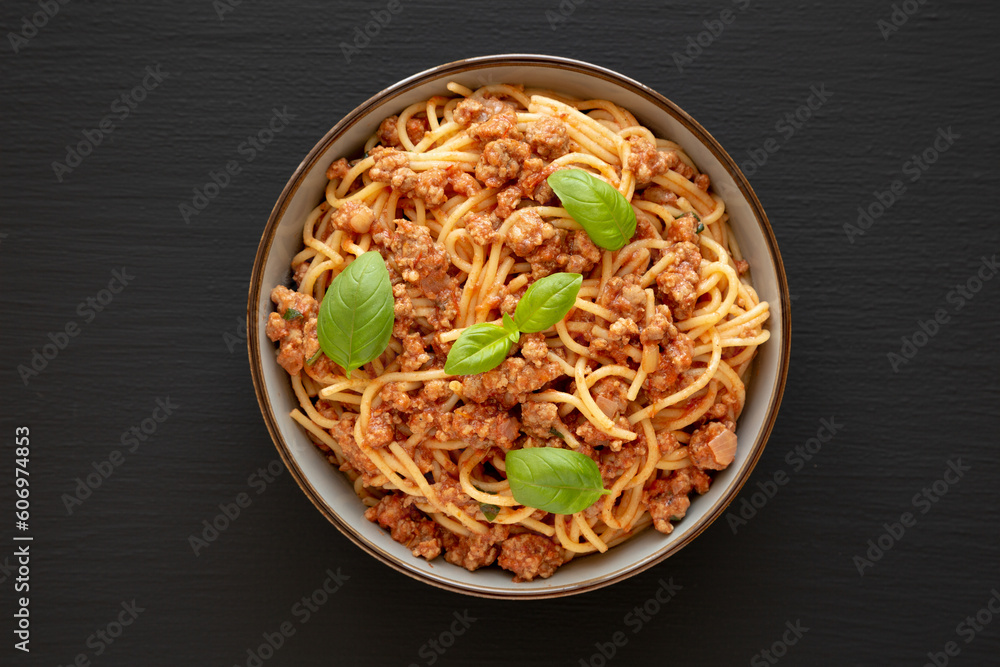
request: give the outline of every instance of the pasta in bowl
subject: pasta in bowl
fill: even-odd
[[[471,87],[456,76],[376,120],[361,146],[326,160],[324,191],[298,221],[298,245],[279,284],[267,285],[273,306],[250,293],[257,334],[276,343],[276,360],[292,390],[290,417],[329,466],[345,475],[371,528],[380,527],[415,558],[449,563],[447,577],[513,574],[512,589],[537,587],[565,564],[603,559],[652,533],[669,536],[689,522],[692,499],[711,492],[735,461],[745,471],[763,442],[744,443],[742,419],[757,350],[773,346],[773,307],[753,286],[758,266],[746,256],[731,225],[726,199],[681,143],[641,122],[628,105],[517,77]]]

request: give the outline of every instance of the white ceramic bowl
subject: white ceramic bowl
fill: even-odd
[[[248,302],[248,343],[253,380],[263,416],[282,459],[308,497],[345,535],[376,558],[421,581],[462,593],[501,598],[542,598],[583,592],[619,581],[656,564],[683,547],[720,516],[750,474],[762,452],[776,417],[787,373],[790,341],[789,297],[785,274],[774,236],[759,201],[736,164],[707,131],[673,103],[647,87],[617,73],[583,62],[541,55],[497,55],[449,63],[412,76],[376,94],[331,128],[302,161],[281,193],[264,230],[253,269]],[[770,340],[760,348],[737,429],[740,444],[734,463],[716,476],[708,494],[693,498],[690,510],[669,536],[650,529],[604,553],[576,559],[557,570],[551,578],[514,584],[510,573],[494,567],[471,572],[440,559],[430,562],[414,557],[406,547],[393,541],[387,532],[363,517],[364,508],[346,477],[328,462],[288,413],[298,405],[286,373],[277,363],[275,351],[263,332],[272,305],[267,295],[274,284],[290,284],[290,260],[302,247],[301,226],[305,217],[323,198],[326,168],[339,157],[356,155],[382,119],[434,94],[445,94],[448,81],[456,81],[473,89],[491,83],[518,83],[561,91],[578,97],[608,99],[628,109],[655,134],[676,141],[711,178],[714,189],[726,202],[733,230],[746,259],[750,262],[755,290],[771,305]]]

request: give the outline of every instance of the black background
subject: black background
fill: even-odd
[[[9,36],[0,41],[3,138],[1,230],[3,391],[0,563],[12,564],[14,428],[31,429],[31,654],[13,651],[14,576],[2,570],[2,664],[69,665],[81,652],[96,665],[246,665],[248,650],[288,619],[297,631],[265,665],[430,664],[425,644],[447,630],[457,610],[477,619],[436,662],[445,665],[602,665],[596,646],[622,630],[627,640],[608,664],[768,664],[758,652],[781,640],[787,622],[809,628],[780,663],[836,665],[922,664],[952,640],[960,651],[951,664],[991,664],[1000,652],[1000,617],[970,637],[955,626],[984,607],[1000,581],[997,447],[997,277],[961,305],[947,296],[1000,250],[996,216],[998,9],[996,3],[903,2],[913,14],[885,38],[878,24],[894,13],[890,2],[737,4],[731,23],[687,63],[674,60],[730,3],[635,3],[632,9],[589,2],[422,4],[402,0],[402,11],[348,64],[341,47],[386,3],[348,6],[317,2],[241,3],[220,18],[211,0],[183,3],[69,2],[15,53]],[[783,406],[767,449],[734,508],[783,470],[788,481],[736,532],[723,518],[676,556],[629,581],[582,596],[539,602],[494,602],[444,592],[399,574],[358,550],[317,512],[285,471],[258,495],[249,476],[277,458],[255,401],[241,328],[252,261],[265,221],[286,180],[310,148],[346,112],[384,87],[419,70],[464,57],[503,52],[536,52],[578,58],[620,71],[660,91],[698,119],[744,165],[773,138],[766,164],[747,170],[777,234],[793,295],[792,361]],[[237,154],[238,144],[265,127],[276,106],[294,116],[289,125],[188,225],[177,208]],[[112,103],[156,66],[169,75],[60,183],[52,167],[110,112]],[[187,538],[243,491],[253,503],[196,557]],[[126,460],[70,515],[62,498],[116,449]],[[81,330],[27,385],[16,371],[71,321]],[[328,567],[350,579],[303,625],[291,606],[322,584]],[[670,577],[683,589],[635,634],[624,618]],[[907,510],[917,522],[860,576],[855,560]],[[99,657],[89,638],[132,600],[145,611]],[[167,398],[179,406],[134,453],[119,438]],[[923,514],[911,500],[960,458],[969,471]],[[88,323],[78,309],[123,267],[135,279]],[[844,231],[896,179],[907,189],[861,236]],[[893,367],[888,357],[941,309],[947,318],[910,359]],[[956,139],[915,182],[903,166],[949,128]],[[785,457],[817,435],[823,418],[844,426],[800,470]],[[776,125],[808,101],[811,86],[826,89],[830,98],[789,136]],[[4,2],[3,34],[23,31],[23,19],[41,10],[35,2]]]

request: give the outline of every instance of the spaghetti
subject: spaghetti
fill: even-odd
[[[625,109],[605,100],[578,100],[556,92],[493,84],[474,91],[452,82],[453,97],[435,96],[384,120],[357,160],[339,159],[330,166],[325,199],[303,221],[303,248],[291,262],[296,291],[280,285],[271,292],[277,307],[266,326],[301,406],[291,414],[328,458],[350,477],[371,518],[420,557],[445,559],[472,570],[498,562],[520,581],[549,576],[568,560],[615,546],[650,525],[667,534],[688,510],[690,492],[707,492],[713,471],[730,465],[736,450],[735,425],[745,401],[745,381],[757,347],[767,341],[768,306],[753,290],[723,202],[679,145],[656,136]],[[386,352],[348,376],[321,352],[316,332],[318,304],[330,283],[356,256],[373,249],[383,255],[393,284],[395,324]],[[467,327],[480,322],[499,323],[533,281],[560,270],[582,274],[585,280],[567,317],[545,332],[524,335],[501,366],[477,375],[453,377],[443,371],[449,349]],[[593,458],[610,493],[576,515],[555,515],[516,503],[505,478],[504,453],[524,447],[568,447]],[[557,169],[582,168],[607,181],[632,203],[638,220],[635,236],[619,251],[600,250],[562,207],[545,179]]]

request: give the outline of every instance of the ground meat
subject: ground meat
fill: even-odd
[[[391,405],[384,403],[372,409],[367,428],[363,433],[365,445],[372,449],[379,449],[392,443],[396,438],[393,409]]]
[[[520,133],[516,130],[517,121],[515,108],[510,104],[494,98],[489,97],[479,98],[472,97],[461,100],[457,105],[453,114],[453,119],[459,124],[469,129],[469,134],[479,142],[484,143],[510,136],[515,139],[520,139]]]
[[[547,359],[549,349],[545,342],[545,337],[544,333],[533,333],[529,334],[521,334],[520,339],[521,353],[524,358],[532,363],[536,367],[541,365],[543,361]]]
[[[401,389],[400,383],[394,382],[389,382],[379,391],[379,396],[385,404],[389,405],[392,409],[403,412],[409,410],[412,402],[411,398],[406,392]]]
[[[400,283],[392,286],[394,301],[394,313],[393,336],[402,342],[413,328],[413,305],[405,284]]]
[[[531,147],[537,154],[546,159],[553,160],[569,152],[569,139],[565,123],[558,119],[548,116],[543,116],[535,122],[528,125],[526,138]]]
[[[423,341],[419,333],[412,333],[407,335],[402,340],[404,351],[400,358],[402,372],[412,372],[418,370],[432,358],[426,353]]]
[[[675,495],[664,490],[664,481],[659,479],[654,481],[644,493],[642,503],[650,513],[656,530],[664,534],[670,534],[674,528],[672,521],[679,520],[685,516],[690,505],[690,501],[687,495]]]
[[[736,266],[736,270],[740,276],[746,274],[749,270],[749,263],[745,260],[740,259],[735,262]]]
[[[661,341],[661,351],[659,357],[659,363],[655,371],[649,374],[644,382],[643,387],[654,401],[669,395],[677,385],[681,373],[689,368],[692,363],[693,343],[689,337],[682,333],[677,333],[675,337]]]
[[[487,534],[472,534],[468,536],[460,536],[449,532],[444,534],[445,559],[449,562],[460,566],[472,571],[490,565],[495,562],[500,552],[499,544],[508,538],[510,527],[502,524],[493,524]]]
[[[344,178],[350,169],[350,166],[345,158],[340,158],[331,164],[328,168],[326,173],[326,177],[331,180],[338,178]]]
[[[640,333],[638,325],[633,319],[624,318],[620,318],[609,326],[609,334],[608,341],[613,347],[617,349],[622,359],[627,358],[627,354],[624,348],[631,343],[631,339]]]
[[[526,258],[531,265],[533,280],[561,271],[587,274],[601,258],[600,252],[584,231],[570,231],[556,228],[554,237],[547,240],[529,254]]]
[[[663,305],[657,305],[654,313],[650,320],[649,324],[642,328],[640,335],[640,340],[642,345],[657,344],[665,338],[669,340],[677,336],[677,330],[672,321],[672,316],[668,307]]]
[[[736,434],[720,422],[711,422],[694,431],[688,444],[689,457],[697,468],[719,470],[726,468],[733,461],[736,449],[737,441]]]
[[[541,535],[530,533],[522,533],[505,539],[501,545],[501,553],[498,560],[501,567],[515,573],[514,582],[524,582],[531,581],[536,577],[549,578],[564,561],[561,547],[552,539]]]
[[[695,186],[704,191],[708,190],[710,186],[710,177],[706,174],[700,174],[693,179]]]
[[[556,236],[556,228],[542,219],[534,210],[527,209],[518,215],[516,221],[508,228],[505,241],[515,254],[527,259],[537,247]]]
[[[377,505],[368,509],[365,513],[366,518],[390,530],[391,538],[412,550],[412,554],[431,560],[438,556],[442,549],[441,530],[435,522],[426,518],[415,508],[405,504],[406,494],[398,493],[391,493],[381,499]]]
[[[445,187],[448,183],[448,175],[446,170],[434,168],[420,173],[417,179],[417,183],[413,192],[412,196],[423,200],[425,204],[428,208],[437,208],[446,202],[448,198],[445,192]]]
[[[438,482],[431,485],[431,486],[441,503],[446,506],[450,502],[470,516],[475,517],[480,508],[479,502],[473,499],[464,492],[459,481],[455,478],[447,475],[443,475]]]
[[[610,376],[599,380],[590,388],[590,392],[598,406],[612,420],[616,419],[627,407],[629,403],[627,395],[629,386],[618,377]]]
[[[538,390],[562,374],[561,368],[556,362],[544,361],[536,366],[519,357],[509,357],[498,367],[481,374],[466,376],[463,380],[462,396],[470,401],[481,402],[491,399],[498,401],[502,406],[508,409],[524,401],[527,394]]]
[[[380,143],[384,146],[398,148],[403,147],[398,136],[397,126],[398,116],[393,115],[384,119],[381,123],[376,133]]]
[[[521,189],[525,197],[530,198],[542,205],[547,205],[555,203],[557,199],[554,193],[546,182],[547,177],[559,168],[547,164],[539,157],[530,157],[523,161],[518,181],[518,185]]]
[[[553,437],[553,431],[558,427],[565,428],[558,414],[558,407],[555,403],[528,401],[521,404],[521,410],[522,430],[528,435],[542,439],[548,439]]]
[[[405,219],[395,219],[396,231],[392,236],[389,245],[402,279],[419,287],[424,294],[431,298],[439,298],[445,290],[454,292],[455,280],[446,273],[450,265],[450,260],[443,245],[434,241],[428,228]]]
[[[609,435],[598,429],[589,421],[585,418],[580,417],[579,425],[575,428],[575,433],[580,440],[593,447],[607,447],[616,452],[620,451],[626,442],[633,442],[618,439],[613,436]],[[625,417],[618,417],[614,425],[618,428],[635,433],[634,429]]]
[[[656,279],[657,284],[666,302],[670,307],[675,321],[691,317],[697,298],[696,288],[700,280],[700,270],[701,254],[697,246],[692,243],[682,242],[676,243],[667,250],[666,254],[670,259]]]
[[[497,237],[493,218],[489,215],[481,213],[470,213],[465,218],[465,227],[474,242],[482,246],[488,246],[492,244],[496,241]]]
[[[567,272],[584,274],[590,271],[601,259],[601,253],[598,248],[584,231],[574,231],[570,236],[570,241],[565,268]]]
[[[520,427],[519,420],[494,401],[487,401],[480,403],[468,403],[441,417],[438,438],[464,440],[472,446],[480,448],[499,447],[506,451],[512,447],[518,435]]]
[[[641,465],[647,450],[646,440],[641,432],[635,440],[623,442],[618,452],[607,447],[600,449],[597,461],[605,488],[609,488],[627,471],[635,464]]]
[[[686,213],[680,217],[674,219],[667,224],[664,235],[665,238],[673,243],[687,242],[693,244],[697,244],[697,235],[695,231],[699,223],[692,213]]]
[[[709,477],[693,466],[674,471],[666,477],[655,480],[643,494],[643,504],[649,511],[654,521],[654,528],[666,535],[674,530],[670,520],[678,520],[684,516],[690,505],[688,494],[693,490],[701,494],[707,493],[711,481]]]
[[[670,168],[686,179],[691,179],[695,175],[695,171],[692,167],[685,163],[680,161],[674,166]]]
[[[353,413],[345,413],[343,417],[333,426],[328,430],[330,434],[337,442],[341,449],[345,462],[340,468],[342,471],[353,470],[361,474],[364,482],[369,485],[374,478],[381,474],[379,470],[361,450],[354,439],[354,431],[357,415]]]
[[[448,178],[448,184],[455,193],[468,197],[470,197],[481,191],[481,186],[477,180],[470,174],[461,170],[457,165],[451,165],[446,170]]]
[[[278,285],[271,292],[271,298],[278,310],[269,314],[265,332],[270,340],[279,343],[277,361],[291,376],[301,373],[305,360],[309,358],[305,354],[310,338],[315,340],[315,322],[318,309],[317,302],[311,296]],[[306,335],[305,325],[312,320],[311,337]],[[289,313],[289,309],[299,312],[299,316]],[[290,319],[285,319],[286,313]]]
[[[512,107],[506,106],[505,110],[485,121],[469,128],[469,135],[480,143],[485,143],[509,137],[513,139],[520,139],[521,135],[517,128],[517,119]]]
[[[630,136],[627,140],[630,146],[630,154],[627,163],[627,168],[633,171],[637,187],[642,187],[649,184],[655,176],[663,174],[678,164],[679,158],[674,151],[659,152],[654,145],[644,138],[637,136]]]
[[[597,304],[608,309],[619,317],[626,318],[637,322],[645,318],[646,293],[639,283],[641,277],[631,274],[622,277],[614,276],[609,279],[598,295]]]
[[[331,216],[331,224],[337,229],[352,233],[361,234],[367,233],[370,229],[375,217],[371,209],[362,202],[351,200],[345,200]]]
[[[673,192],[661,186],[653,184],[649,186],[642,192],[641,197],[646,200],[662,205],[666,205],[675,206],[677,202],[677,195]]]
[[[508,138],[503,138],[487,143],[476,166],[476,178],[490,188],[500,188],[506,181],[517,177],[522,164],[531,152],[529,146],[523,142]]]
[[[418,183],[418,178],[415,172],[409,169],[409,158],[406,154],[391,148],[375,147],[370,155],[375,158],[375,164],[369,169],[369,175],[373,181],[389,183],[393,189],[403,194],[407,194],[413,191]]]
[[[514,185],[505,188],[497,194],[497,207],[495,211],[496,216],[501,219],[505,219],[512,214],[521,200],[522,196],[522,192],[518,186]]]

